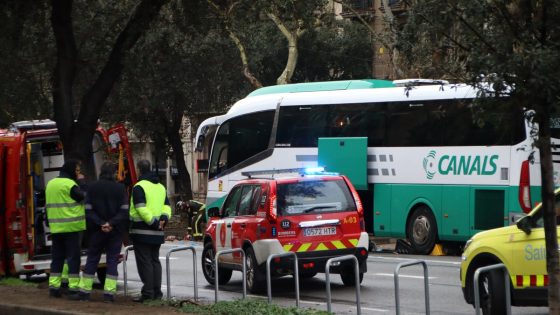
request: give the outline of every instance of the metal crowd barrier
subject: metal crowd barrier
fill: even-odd
[[[240,248],[236,248],[234,249],[233,249],[218,251],[215,256],[215,303],[219,302],[218,301],[219,283],[218,274],[219,256],[221,255],[228,254],[236,252],[240,252],[242,256],[242,267],[243,289],[243,299],[247,298],[246,297],[246,269],[245,252]]]
[[[295,284],[296,302],[296,306],[298,309],[300,304],[299,285],[298,260],[296,254],[293,252],[285,252],[287,253],[275,254],[271,254],[267,259],[267,263],[266,267],[267,273],[266,277],[267,283],[268,303],[272,303],[271,276],[270,266],[273,258],[282,257],[293,256],[294,260],[294,274]]]
[[[507,270],[504,264],[500,263],[496,264],[487,266],[479,268],[475,271],[474,278],[474,291],[475,309],[476,315],[481,315],[480,308],[480,302],[479,277],[481,273],[486,272],[497,269],[502,269],[504,274],[505,284],[506,310],[506,314],[511,315],[511,305],[510,288],[510,284],[509,275]]]
[[[355,285],[356,294],[357,314],[359,315],[361,314],[360,291],[359,268],[357,258],[353,255],[345,255],[340,257],[330,258],[327,262],[325,268],[326,283],[327,303],[328,312],[332,314],[331,305],[331,301],[330,278],[330,267],[333,262],[338,262],[348,260],[352,260],[354,263]]]
[[[131,245],[124,248],[123,267],[123,271],[124,291],[124,295],[126,298],[128,290],[127,285],[127,266],[128,252],[134,249],[132,245]]]
[[[171,294],[171,287],[170,282],[171,284],[170,257],[171,253],[179,251],[187,250],[191,250],[193,254],[193,269],[194,291],[194,300],[196,301],[198,300],[197,277],[196,251],[194,246],[178,246],[180,247],[175,247],[169,250],[166,255],[166,261],[167,297],[169,301]]]
[[[426,314],[430,314],[429,295],[428,271],[426,262],[422,260],[415,260],[408,262],[404,262],[400,264],[395,268],[394,275],[395,292],[396,312],[397,315],[400,314],[399,288],[399,272],[402,267],[405,267],[420,264],[422,265],[424,273],[424,278],[425,300],[425,306]]]

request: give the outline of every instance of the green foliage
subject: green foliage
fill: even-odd
[[[367,29],[361,24],[348,20],[333,20],[327,21],[320,26],[311,30],[304,35],[300,42],[300,55],[298,65],[293,78],[293,82],[305,82],[356,79],[370,78],[372,50],[372,43]]]
[[[4,278],[0,279],[0,285],[11,286],[35,286],[38,284],[22,280],[18,278],[6,277],[8,278]]]
[[[285,308],[274,304],[269,304],[262,300],[248,299],[243,300],[231,301],[220,301],[215,304],[209,305],[183,304],[180,309],[182,311],[186,313],[191,313],[209,315],[244,315],[248,314],[263,315],[326,315],[331,314],[325,311],[321,311],[310,309],[297,308],[293,307],[289,308]]]
[[[0,20],[2,20],[2,32],[0,32],[0,84],[0,127],[5,127],[14,121],[47,118],[51,116],[52,110],[50,105],[51,73],[54,66],[52,57],[54,50],[54,42],[50,26],[48,5],[40,1],[1,1],[0,6]]]

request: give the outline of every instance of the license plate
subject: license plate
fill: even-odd
[[[318,236],[331,235],[335,235],[336,233],[336,227],[323,227],[319,228],[306,228],[303,230],[304,234],[304,236]]]

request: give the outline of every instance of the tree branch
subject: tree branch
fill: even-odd
[[[159,13],[160,8],[170,0],[143,0],[136,8],[124,29],[119,35],[106,63],[95,83],[84,96],[82,100],[82,105],[78,119],[84,131],[92,134],[105,101],[109,94],[115,82],[119,77],[123,68],[123,60],[126,54],[135,44]]]

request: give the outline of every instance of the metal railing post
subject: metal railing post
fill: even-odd
[[[218,251],[215,256],[215,303],[217,303],[218,299],[219,285],[218,264],[219,264],[218,260],[220,255],[228,254],[236,252],[240,252],[242,257],[242,268],[243,290],[243,299],[247,298],[246,297],[246,262],[245,253],[243,249],[239,248],[234,248],[236,249],[233,249]]]
[[[191,250],[193,254],[193,269],[194,291],[194,300],[196,301],[198,300],[197,277],[196,251],[194,246],[180,246],[179,247],[175,247],[169,250],[166,255],[166,268],[167,298],[169,301],[171,294],[171,288],[170,284],[171,280],[170,273],[170,257],[171,253],[179,251],[187,250]]]
[[[481,273],[486,272],[497,269],[502,269],[504,274],[505,284],[504,282],[505,287],[506,307],[506,314],[511,315],[511,305],[510,288],[510,284],[509,275],[507,269],[504,264],[500,263],[496,264],[478,268],[475,272],[474,277],[474,290],[475,310],[476,314],[479,315],[480,313],[480,298],[479,281],[479,277]]]
[[[298,260],[296,254],[293,252],[285,252],[287,253],[275,254],[271,254],[267,259],[267,263],[266,267],[267,273],[267,278],[266,276],[267,283],[268,303],[272,303],[271,280],[271,272],[270,267],[272,259],[278,257],[282,257],[293,256],[294,260],[294,272],[295,284],[296,302],[296,306],[298,309],[300,304],[299,283]]]
[[[326,281],[327,303],[328,312],[330,313],[332,312],[331,308],[331,301],[330,278],[330,267],[333,262],[338,262],[348,260],[352,260],[354,264],[355,284],[356,299],[357,309],[357,314],[359,315],[361,314],[360,291],[360,287],[358,259],[353,255],[346,255],[338,257],[331,258],[326,262],[325,271]]]
[[[124,292],[124,296],[126,297],[128,292],[127,283],[127,266],[128,252],[134,249],[132,245],[128,246],[127,245],[124,249],[123,266],[123,272]]]
[[[415,260],[408,262],[404,262],[396,266],[394,273],[395,294],[396,310],[396,315],[400,314],[399,286],[399,272],[401,268],[414,265],[421,264],[423,268],[424,274],[424,279],[425,301],[425,306],[426,314],[430,314],[429,293],[429,281],[427,265],[425,261],[419,260]]]

